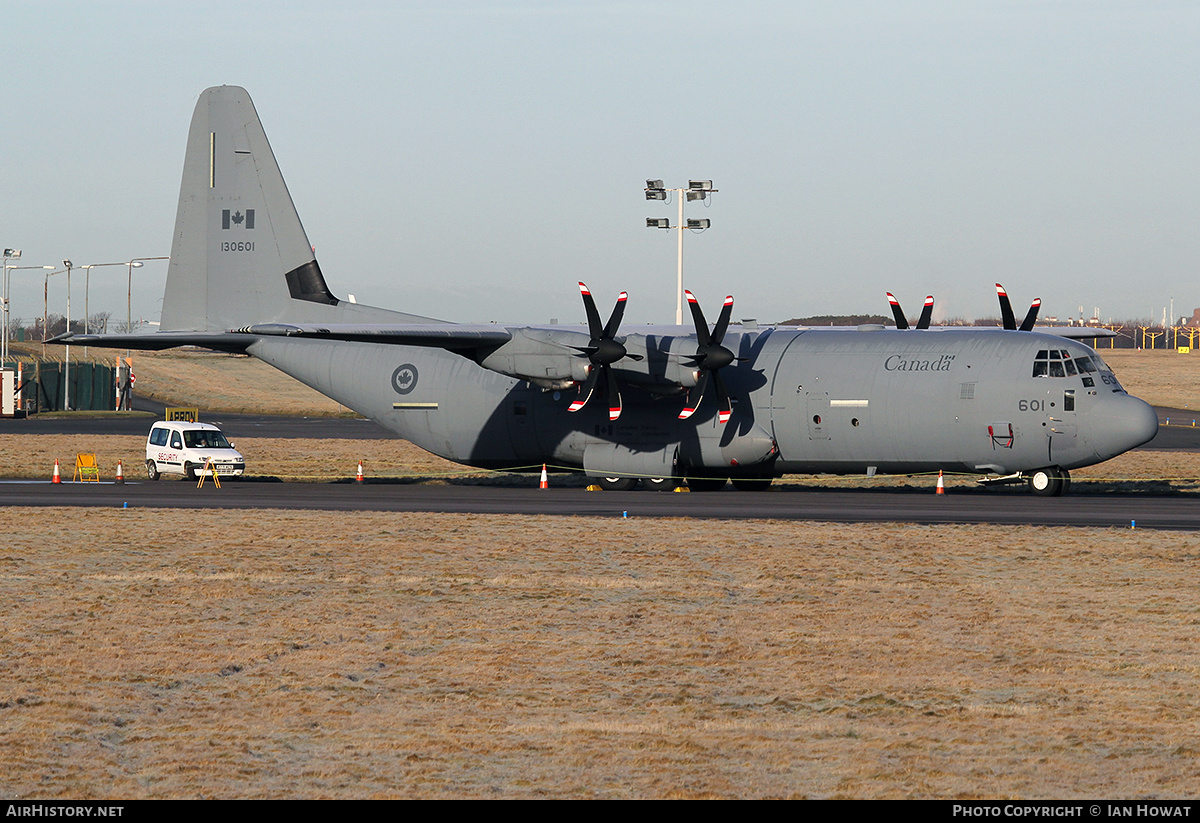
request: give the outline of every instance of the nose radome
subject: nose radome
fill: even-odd
[[[1120,454],[1150,441],[1156,436],[1158,429],[1158,419],[1154,408],[1141,399],[1123,394],[1108,397],[1093,410],[1092,419],[1095,450],[1106,458]]]

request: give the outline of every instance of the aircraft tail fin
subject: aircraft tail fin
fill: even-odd
[[[190,126],[162,315],[163,330],[224,330],[244,324],[283,319],[293,299],[333,307],[340,302],[329,292],[252,102],[245,89],[231,86],[209,88],[200,95]]]

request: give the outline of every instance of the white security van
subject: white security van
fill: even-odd
[[[245,463],[243,455],[236,451],[218,427],[210,424],[181,421],[155,422],[149,434],[146,447],[146,466],[148,477],[155,481],[163,474],[178,474],[190,479],[195,479],[210,459],[219,477],[240,476],[244,473]]]

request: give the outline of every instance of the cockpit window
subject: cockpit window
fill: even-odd
[[[1097,373],[1106,376],[1105,383],[1118,385],[1108,365],[1097,355],[1075,356],[1068,350],[1038,350],[1033,365],[1032,376],[1053,378],[1083,376],[1085,386],[1093,385],[1091,378],[1086,376]]]

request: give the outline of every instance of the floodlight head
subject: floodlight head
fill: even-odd
[[[133,267],[141,267],[144,265],[143,262],[139,261],[134,261],[129,264]]]
[[[72,262],[68,259],[64,259],[63,262],[64,266],[69,269],[73,267],[73,266]]]
[[[665,229],[670,228],[668,218],[646,218],[646,226],[650,228],[660,228]]]
[[[689,189],[696,190],[708,191],[712,190],[712,180],[689,180]]]
[[[664,185],[663,180],[659,179],[646,179],[646,188],[651,190],[656,189],[663,189]]]
[[[687,201],[703,200],[708,196],[708,192],[701,190],[689,190],[686,194]]]
[[[661,189],[646,189],[646,200],[666,200],[666,191]]]
[[[710,228],[710,219],[687,219],[687,228],[692,229],[699,229],[701,230]]]

